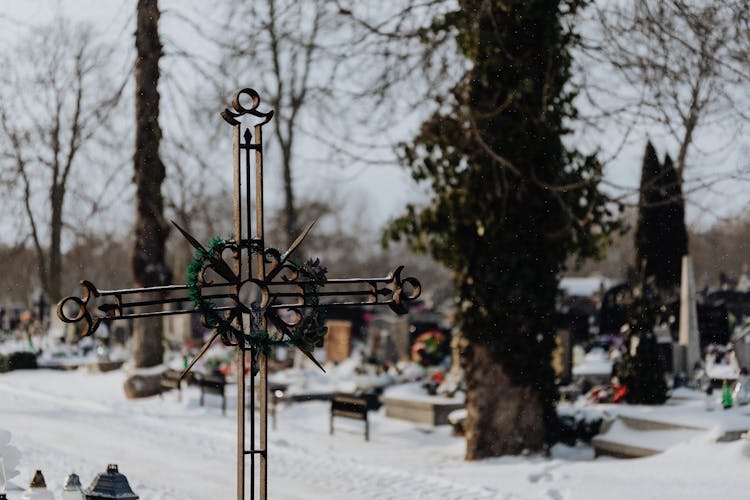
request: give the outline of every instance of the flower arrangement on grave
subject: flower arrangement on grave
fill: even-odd
[[[429,330],[419,335],[415,340],[411,350],[412,361],[425,367],[438,365],[445,360],[449,353],[449,346],[444,334],[437,330]]]
[[[229,371],[232,360],[232,353],[229,349],[221,348],[223,349],[214,348],[206,358],[203,364],[203,370],[207,373],[217,375],[219,374],[224,375]]]
[[[450,398],[454,397],[456,393],[465,389],[465,376],[463,370],[453,367],[446,372],[437,389],[437,394]]]
[[[437,395],[438,391],[438,387],[442,384],[445,378],[445,372],[441,371],[434,372],[428,377],[427,381],[422,384],[422,387],[426,390],[429,395]]]
[[[319,306],[318,290],[327,282],[327,268],[322,266],[319,259],[311,259],[304,263],[288,259],[288,254],[281,255],[277,250],[251,248],[252,253],[260,254],[267,262],[275,262],[284,282],[292,283],[298,280],[300,293],[309,309],[291,306],[271,318],[272,328],[254,331],[247,333],[233,325],[237,313],[223,314],[217,304],[202,295],[203,286],[213,284],[205,278],[207,270],[211,270],[231,284],[235,278],[229,264],[223,260],[224,251],[239,252],[243,246],[232,239],[211,238],[206,249],[175,224],[196,249],[187,269],[187,285],[190,299],[201,314],[204,326],[214,330],[226,345],[236,345],[238,339],[242,339],[258,357],[262,353],[269,354],[274,346],[296,346],[322,370],[322,367],[313,356],[314,349],[328,332],[325,323],[325,308]],[[254,324],[259,325],[264,314],[259,303],[242,306],[253,308],[249,313]],[[265,290],[267,284],[256,280],[251,282]],[[252,365],[257,367],[256,358]]]

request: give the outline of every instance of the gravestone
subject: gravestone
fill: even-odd
[[[560,329],[556,331],[555,340],[555,347],[552,353],[552,366],[555,372],[555,376],[560,384],[566,384],[570,382],[572,374],[572,336],[570,330]]]
[[[701,360],[696,293],[692,261],[690,256],[686,255],[682,259],[682,268],[680,298],[681,300],[678,344],[680,348],[675,351],[680,353],[675,355],[675,368],[680,370],[691,376],[694,368]]]
[[[349,358],[351,354],[352,322],[344,320],[327,320],[326,325],[328,329],[325,340],[326,360],[333,363],[339,363]]]

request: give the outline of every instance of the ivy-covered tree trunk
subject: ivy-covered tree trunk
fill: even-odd
[[[164,219],[161,186],[165,176],[165,168],[159,156],[161,133],[159,122],[159,96],[157,88],[159,77],[159,62],[162,52],[158,31],[159,12],[157,0],[139,0],[137,6],[136,44],[137,56],[135,71],[136,148],[134,155],[134,180],[136,184],[136,198],[137,208],[135,228],[135,246],[132,264],[135,286],[142,287],[165,285],[171,281],[171,273],[165,262],[165,243],[168,233],[168,227]],[[136,367],[149,367],[163,362],[163,331],[161,318],[142,318],[134,321],[134,362]],[[125,386],[129,396],[147,396],[157,390],[152,383],[140,379],[138,383]]]
[[[546,442],[545,411],[547,406],[540,392],[532,387],[514,384],[504,371],[503,366],[496,361],[496,357],[489,346],[473,342],[463,354],[462,364],[465,370],[467,383],[466,390],[468,396],[466,404],[470,424],[465,431],[467,442],[467,458],[472,459],[510,454],[520,454],[526,449],[541,449]]]
[[[554,344],[554,313],[559,274],[571,253],[583,257],[596,255],[614,225],[606,197],[598,191],[600,168],[596,158],[565,148],[561,138],[566,132],[566,121],[575,117],[574,94],[570,84],[570,45],[577,40],[568,27],[582,0],[460,0],[459,9],[433,21],[432,34],[454,34],[462,54],[471,67],[413,141],[403,149],[403,163],[410,168],[415,181],[430,183],[434,195],[425,207],[407,206],[407,214],[393,222],[387,236],[397,240],[404,237],[415,250],[426,252],[455,271],[459,299],[457,321],[467,344],[461,359],[467,376],[467,460],[543,449],[555,431],[557,394],[550,357]]]

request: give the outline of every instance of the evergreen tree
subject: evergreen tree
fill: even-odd
[[[633,288],[629,302],[629,332],[626,345],[628,349],[622,357],[617,372],[620,382],[627,387],[625,398],[628,403],[637,404],[661,404],[665,402],[667,397],[667,387],[665,379],[665,362],[659,352],[657,338],[653,331],[659,300],[658,295],[643,282]]]
[[[471,68],[452,91],[452,99],[422,125],[420,133],[403,151],[403,160],[417,182],[430,182],[433,194],[430,203],[419,209],[408,205],[406,214],[392,223],[387,236],[396,239],[405,238],[414,249],[427,252],[454,271],[459,295],[458,323],[467,342],[461,358],[467,377],[467,460],[544,448],[556,425],[555,403],[557,394],[549,356],[554,345],[553,318],[559,273],[570,254],[586,257],[596,255],[614,225],[605,196],[598,191],[600,168],[596,158],[567,149],[560,138],[567,132],[565,121],[576,117],[570,80],[570,47],[578,40],[569,27],[582,0],[460,0],[458,9],[433,22],[432,34],[451,33]]]
[[[659,162],[656,152],[650,142],[646,146],[642,169],[640,188],[639,211],[635,241],[638,270],[645,265],[645,273],[647,278],[653,277],[658,288],[665,291],[680,285],[682,256],[687,254],[687,232],[684,221],[684,202],[679,176],[673,165],[671,158],[667,155],[663,164]]]

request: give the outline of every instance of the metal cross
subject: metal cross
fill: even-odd
[[[411,277],[401,278],[402,265],[383,278],[349,278],[324,280],[324,291],[311,292],[312,279],[300,273],[300,266],[289,259],[311,229],[311,223],[284,253],[265,247],[263,216],[263,156],[262,127],[272,119],[274,111],[262,112],[257,109],[260,101],[258,92],[246,87],[235,94],[231,109],[226,109],[220,114],[233,129],[233,168],[234,240],[213,253],[205,268],[213,273],[210,278],[202,271],[200,292],[202,300],[210,300],[214,311],[223,315],[223,322],[232,325],[231,332],[217,332],[201,349],[188,368],[220,337],[226,345],[237,346],[237,500],[245,500],[246,455],[250,455],[250,498],[255,498],[255,466],[257,457],[259,464],[258,498],[267,499],[267,411],[267,350],[248,344],[249,337],[275,329],[276,337],[290,336],[309,309],[336,306],[388,306],[398,314],[406,313],[408,303],[417,299],[421,292],[420,281]],[[90,281],[82,281],[82,297],[70,296],[58,303],[57,314],[62,321],[72,323],[83,321],[86,327],[81,337],[93,334],[103,320],[126,319],[196,313],[196,306],[186,307],[191,289],[187,284],[113,290],[98,290]],[[250,412],[250,449],[246,449],[245,415],[246,351],[251,353],[250,403],[254,409],[257,396],[259,411],[259,435],[256,443],[254,410]],[[192,246],[205,252],[205,248],[194,238],[175,224]],[[247,114],[256,118],[256,124],[245,124],[239,119]],[[309,348],[296,344],[309,357],[314,360]],[[249,98],[249,108],[241,102]],[[255,386],[256,375],[258,379],[257,394]],[[255,189],[252,203],[252,184]]]

